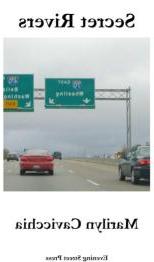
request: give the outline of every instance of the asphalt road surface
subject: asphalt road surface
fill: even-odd
[[[150,185],[142,181],[137,185],[132,185],[129,180],[125,181],[118,181],[118,171],[116,166],[110,165],[105,165],[94,163],[85,162],[74,160],[55,160],[55,170],[53,176],[46,174],[28,173],[23,176],[20,176],[19,167],[19,162],[13,161],[4,161],[4,190],[7,191],[146,191],[150,190]]]

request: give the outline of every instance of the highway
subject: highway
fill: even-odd
[[[118,176],[118,170],[117,166],[104,164],[87,162],[74,160],[55,160],[55,170],[53,176],[47,174],[27,173],[23,176],[20,176],[19,171],[19,162],[15,161],[4,161],[4,190],[7,191],[150,191],[150,185],[142,181],[137,185],[133,185],[128,181],[119,181]]]

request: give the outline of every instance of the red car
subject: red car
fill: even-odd
[[[20,158],[20,175],[24,175],[26,172],[27,171],[44,172],[48,171],[49,174],[52,175],[54,174],[54,159],[52,155],[46,150],[27,150]]]

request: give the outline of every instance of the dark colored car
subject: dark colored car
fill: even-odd
[[[61,161],[62,157],[62,153],[57,151],[53,153],[53,157],[56,159],[60,159]]]
[[[20,158],[20,174],[23,175],[28,171],[33,171],[41,173],[47,172],[51,175],[55,174],[54,173],[54,159],[52,155],[51,156],[47,150],[27,150]]]
[[[131,178],[131,182],[134,184],[136,184],[139,180],[143,180],[150,181],[150,147],[148,146],[139,146],[136,151],[128,153],[125,159],[120,160],[118,168],[119,168],[119,179],[121,180],[125,180],[126,176],[127,177]]]
[[[13,160],[18,161],[18,155],[15,153],[9,153],[7,156],[7,161]]]

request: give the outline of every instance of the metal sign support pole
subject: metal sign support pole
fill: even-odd
[[[129,151],[131,148],[131,92],[130,88],[128,89],[127,90],[127,96],[128,100],[126,100],[126,112],[127,124],[126,122],[127,126],[127,150]]]

